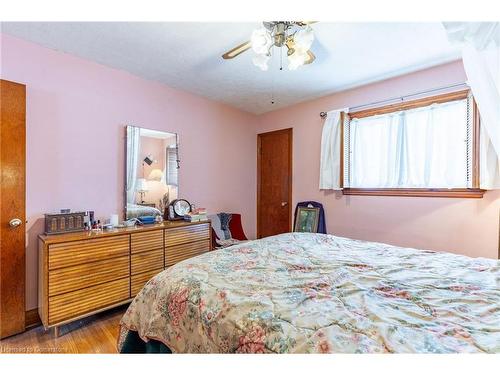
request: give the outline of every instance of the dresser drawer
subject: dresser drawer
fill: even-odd
[[[49,271],[49,279],[48,284],[49,296],[53,296],[59,294],[89,287],[95,285],[100,284],[129,276],[129,256],[114,258],[101,261],[93,262],[69,267],[61,268]]]
[[[210,238],[210,227],[208,223],[193,225],[188,226],[179,228],[174,228],[165,230],[165,246],[173,246],[186,243],[197,241]]]
[[[131,271],[132,275],[156,269],[162,269],[164,266],[164,252],[162,248],[159,249],[140,253],[132,255],[131,260]]]
[[[135,253],[163,248],[163,230],[159,230],[151,231],[150,232],[136,233],[131,235],[131,252]]]
[[[163,271],[163,267],[158,269],[142,273],[135,275],[132,276],[131,281],[131,296],[134,297],[143,287],[146,283],[148,281],[153,277],[159,273]]]
[[[51,297],[49,297],[49,323],[50,325],[70,319],[77,316],[115,304],[122,302],[130,298],[130,278],[125,278],[103,284]]]
[[[129,234],[122,236],[118,236],[88,240],[84,240],[52,244],[49,246],[48,257],[49,270],[76,265],[89,262],[103,260],[121,256],[125,256],[129,254]]]
[[[210,250],[210,239],[206,239],[200,241],[179,245],[168,247],[165,248],[165,263],[166,267],[171,266],[181,261],[204,253]]]

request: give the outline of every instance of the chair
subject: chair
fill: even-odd
[[[211,221],[212,225],[212,248],[220,248],[227,247],[240,242],[249,240],[248,239],[243,231],[241,219],[241,214],[231,213],[231,217],[228,226],[230,238],[225,238],[225,234],[221,227],[221,223],[220,219],[219,214],[208,215],[208,217]]]

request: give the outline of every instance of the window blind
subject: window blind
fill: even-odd
[[[167,174],[166,172],[167,182],[166,180],[167,185],[178,186],[178,182],[177,159],[177,148],[175,147],[168,147],[167,150]]]

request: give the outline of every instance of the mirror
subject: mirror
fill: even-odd
[[[153,130],[132,126],[126,126],[126,170],[125,197],[126,201],[125,214],[126,220],[143,216],[155,216],[160,215],[165,219],[168,204],[178,197],[178,173],[179,169],[178,146],[178,134]]]

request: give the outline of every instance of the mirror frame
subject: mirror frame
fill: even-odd
[[[165,131],[141,127],[133,125],[125,125],[124,128],[125,135],[124,150],[125,148],[124,157],[124,166],[125,164],[124,173],[124,178],[123,197],[124,201],[123,208],[123,220],[129,220],[128,216],[127,205],[127,174],[128,146],[128,128],[135,128],[158,132],[175,135],[176,140],[177,156],[177,170],[181,169],[180,168],[179,145],[179,133]],[[178,178],[177,185],[177,196],[179,196],[179,187],[180,183]],[[167,153],[166,148],[164,153]]]

